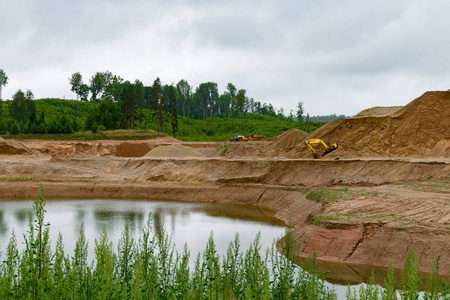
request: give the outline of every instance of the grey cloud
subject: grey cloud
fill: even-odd
[[[353,114],[369,105],[392,102],[400,106],[428,89],[449,89],[444,82],[450,72],[447,54],[450,42],[446,37],[450,22],[446,15],[450,7],[447,1],[441,0],[430,2],[416,0],[380,1],[332,0],[302,1],[211,1],[197,0],[188,1],[102,0],[98,1],[17,0],[2,2],[0,14],[0,39],[2,43],[0,67],[9,74],[10,82],[3,92],[12,94],[18,87],[27,88],[32,87],[36,97],[59,97],[70,93],[67,78],[73,72],[80,71],[86,79],[94,73],[108,69],[130,80],[139,78],[149,85],[157,75],[171,83],[184,78],[194,85],[204,81],[216,81],[222,91],[230,81],[240,88],[247,88],[248,96],[262,102],[269,102],[288,111],[299,101],[303,101],[312,114],[326,113]]]

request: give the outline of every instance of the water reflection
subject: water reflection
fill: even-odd
[[[4,220],[4,214],[3,210],[0,210],[0,234],[5,234],[7,232],[8,228]]]
[[[127,220],[136,240],[141,236],[142,229],[147,222],[148,214],[152,213],[152,223],[154,232],[159,232],[164,228],[172,237],[179,252],[187,242],[193,258],[199,252],[203,252],[210,233],[214,232],[217,249],[223,249],[223,255],[228,245],[234,238],[235,231],[240,233],[242,244],[250,243],[255,237],[259,230],[263,233],[263,249],[270,247],[274,239],[281,236],[284,230],[284,224],[275,218],[273,212],[252,206],[224,205],[201,203],[190,203],[151,201],[121,200],[47,200],[46,211],[46,221],[50,222],[50,237],[54,248],[59,231],[61,232],[65,246],[66,254],[70,255],[74,248],[82,224],[84,224],[86,237],[89,242],[90,259],[93,259],[94,240],[100,238],[103,227],[107,230],[109,239],[113,242],[113,247],[116,247]],[[0,251],[5,250],[13,228],[18,238],[18,248],[23,247],[23,234],[27,232],[29,219],[33,217],[32,200],[20,201],[0,201]]]
[[[21,208],[14,211],[14,214],[19,222],[24,222],[28,223],[31,217],[32,218],[33,216],[33,212],[30,210],[25,208]]]
[[[370,282],[372,275],[374,276],[374,282],[383,287],[388,270],[388,267],[375,267],[370,265],[360,264],[354,264],[340,263],[325,261],[321,261],[317,263],[318,270],[321,272],[326,272],[325,277],[326,280],[331,283],[341,285],[358,284],[362,282],[366,283]],[[394,269],[394,276],[395,288],[399,289],[402,281],[402,269]],[[419,273],[421,280],[421,289],[425,291],[429,273],[420,272]],[[440,275],[444,279],[449,280],[450,276]]]

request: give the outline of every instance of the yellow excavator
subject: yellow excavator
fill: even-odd
[[[319,158],[337,149],[340,146],[336,143],[335,143],[331,145],[327,145],[323,140],[319,139],[309,139],[311,140],[306,140],[305,143],[307,147],[312,153],[314,157],[315,158]],[[322,154],[323,155],[321,155],[316,152],[312,146],[317,144],[320,144],[323,148],[324,150]]]

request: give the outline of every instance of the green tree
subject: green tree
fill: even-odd
[[[135,86],[135,92],[136,102],[138,109],[138,115],[139,125],[139,129],[142,130],[142,120],[144,104],[144,86],[142,82],[138,80],[136,80],[134,84]]]
[[[76,93],[77,95],[77,99],[78,101],[83,92],[83,83],[82,76],[80,72],[75,72],[77,73],[73,73],[71,77],[69,77],[69,82],[71,86],[71,91]]]
[[[303,102],[299,101],[301,102],[298,102],[297,107],[297,112],[296,114],[298,123],[299,122],[303,122],[303,112],[304,114]]]
[[[195,97],[198,105],[200,105],[202,113],[201,118],[205,119],[214,115],[214,111],[217,100],[219,96],[217,85],[217,83],[211,82],[201,83],[197,89],[196,88]]]
[[[246,90],[244,89],[240,89],[237,94],[236,97],[236,104],[237,112],[239,113],[241,121],[241,125],[243,121],[243,117],[246,100]]]
[[[186,115],[186,107],[188,100],[191,96],[191,88],[187,81],[183,79],[178,82],[177,86],[178,102],[181,107],[184,118]]]
[[[33,93],[29,90],[24,94],[20,89],[13,95],[13,99],[9,106],[10,113],[13,118],[18,121],[19,132],[20,134],[20,128],[23,123],[28,120],[32,122],[36,119],[36,111],[35,104],[33,100],[34,98]]]
[[[97,100],[97,96],[104,90],[105,82],[105,77],[104,73],[100,72],[98,72],[94,74],[90,80],[90,87],[89,87],[91,94],[91,101],[95,101]]]
[[[169,88],[169,99],[171,110],[171,117],[172,129],[173,137],[175,138],[176,133],[178,130],[178,119],[176,107],[176,90],[174,86],[172,84]]]
[[[151,99],[152,105],[156,111],[155,114],[157,118],[158,130],[159,131],[163,132],[164,128],[164,112],[163,107],[162,92],[162,88],[161,83],[159,77],[156,78],[154,82],[151,91]]]
[[[88,100],[89,93],[90,89],[88,85],[86,84],[82,84],[80,88],[80,96],[81,100],[87,102]]]
[[[111,97],[109,96],[111,96],[109,93],[110,88],[108,88],[112,85],[114,76],[111,72],[107,70],[108,71],[103,72],[103,96]]]
[[[236,110],[236,96],[237,90],[235,86],[231,83],[228,83],[227,88],[227,92],[225,93],[229,96],[230,106],[228,113],[228,117],[230,115],[230,111],[233,115],[234,117]]]
[[[1,69],[0,70],[0,101],[2,98],[2,87],[6,85],[8,82],[8,77],[7,77],[5,72]]]
[[[230,97],[225,93],[221,95],[220,95],[217,102],[217,116],[222,117],[227,117],[228,115],[230,101]]]
[[[119,107],[118,103],[113,102],[108,98],[106,98],[101,100],[99,108],[96,112],[97,114],[95,118],[98,124],[103,126],[107,129],[120,129],[120,122],[122,118],[122,114]]]
[[[135,103],[135,86],[131,83],[128,81],[126,81],[123,86],[123,92],[122,97],[120,103],[122,114],[122,120],[123,128],[128,129],[133,129],[134,125]]]
[[[103,73],[104,79],[104,85],[103,96],[105,97],[109,97],[115,101],[118,102],[122,93],[122,85],[124,81],[120,76],[114,75],[111,72],[107,71]]]

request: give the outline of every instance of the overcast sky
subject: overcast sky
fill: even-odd
[[[240,89],[246,89],[247,96],[261,102],[271,103],[277,108],[283,107],[287,113],[302,100],[306,112],[312,115],[338,114],[353,115],[368,107],[404,105],[429,90],[446,90],[450,88],[450,0],[425,1],[421,0],[388,0],[371,1],[359,0],[235,1],[127,0],[68,1],[60,0],[0,0],[0,68],[6,72],[10,82],[3,88],[3,98],[10,99],[18,89],[31,89],[36,98],[57,98],[76,99],[76,95],[70,91],[68,79],[74,72],[81,72],[86,83],[95,72],[108,70],[126,80],[140,79],[146,85],[151,85],[158,75],[163,84],[175,84],[182,78],[195,88],[202,82],[217,82],[221,94],[230,82]]]

